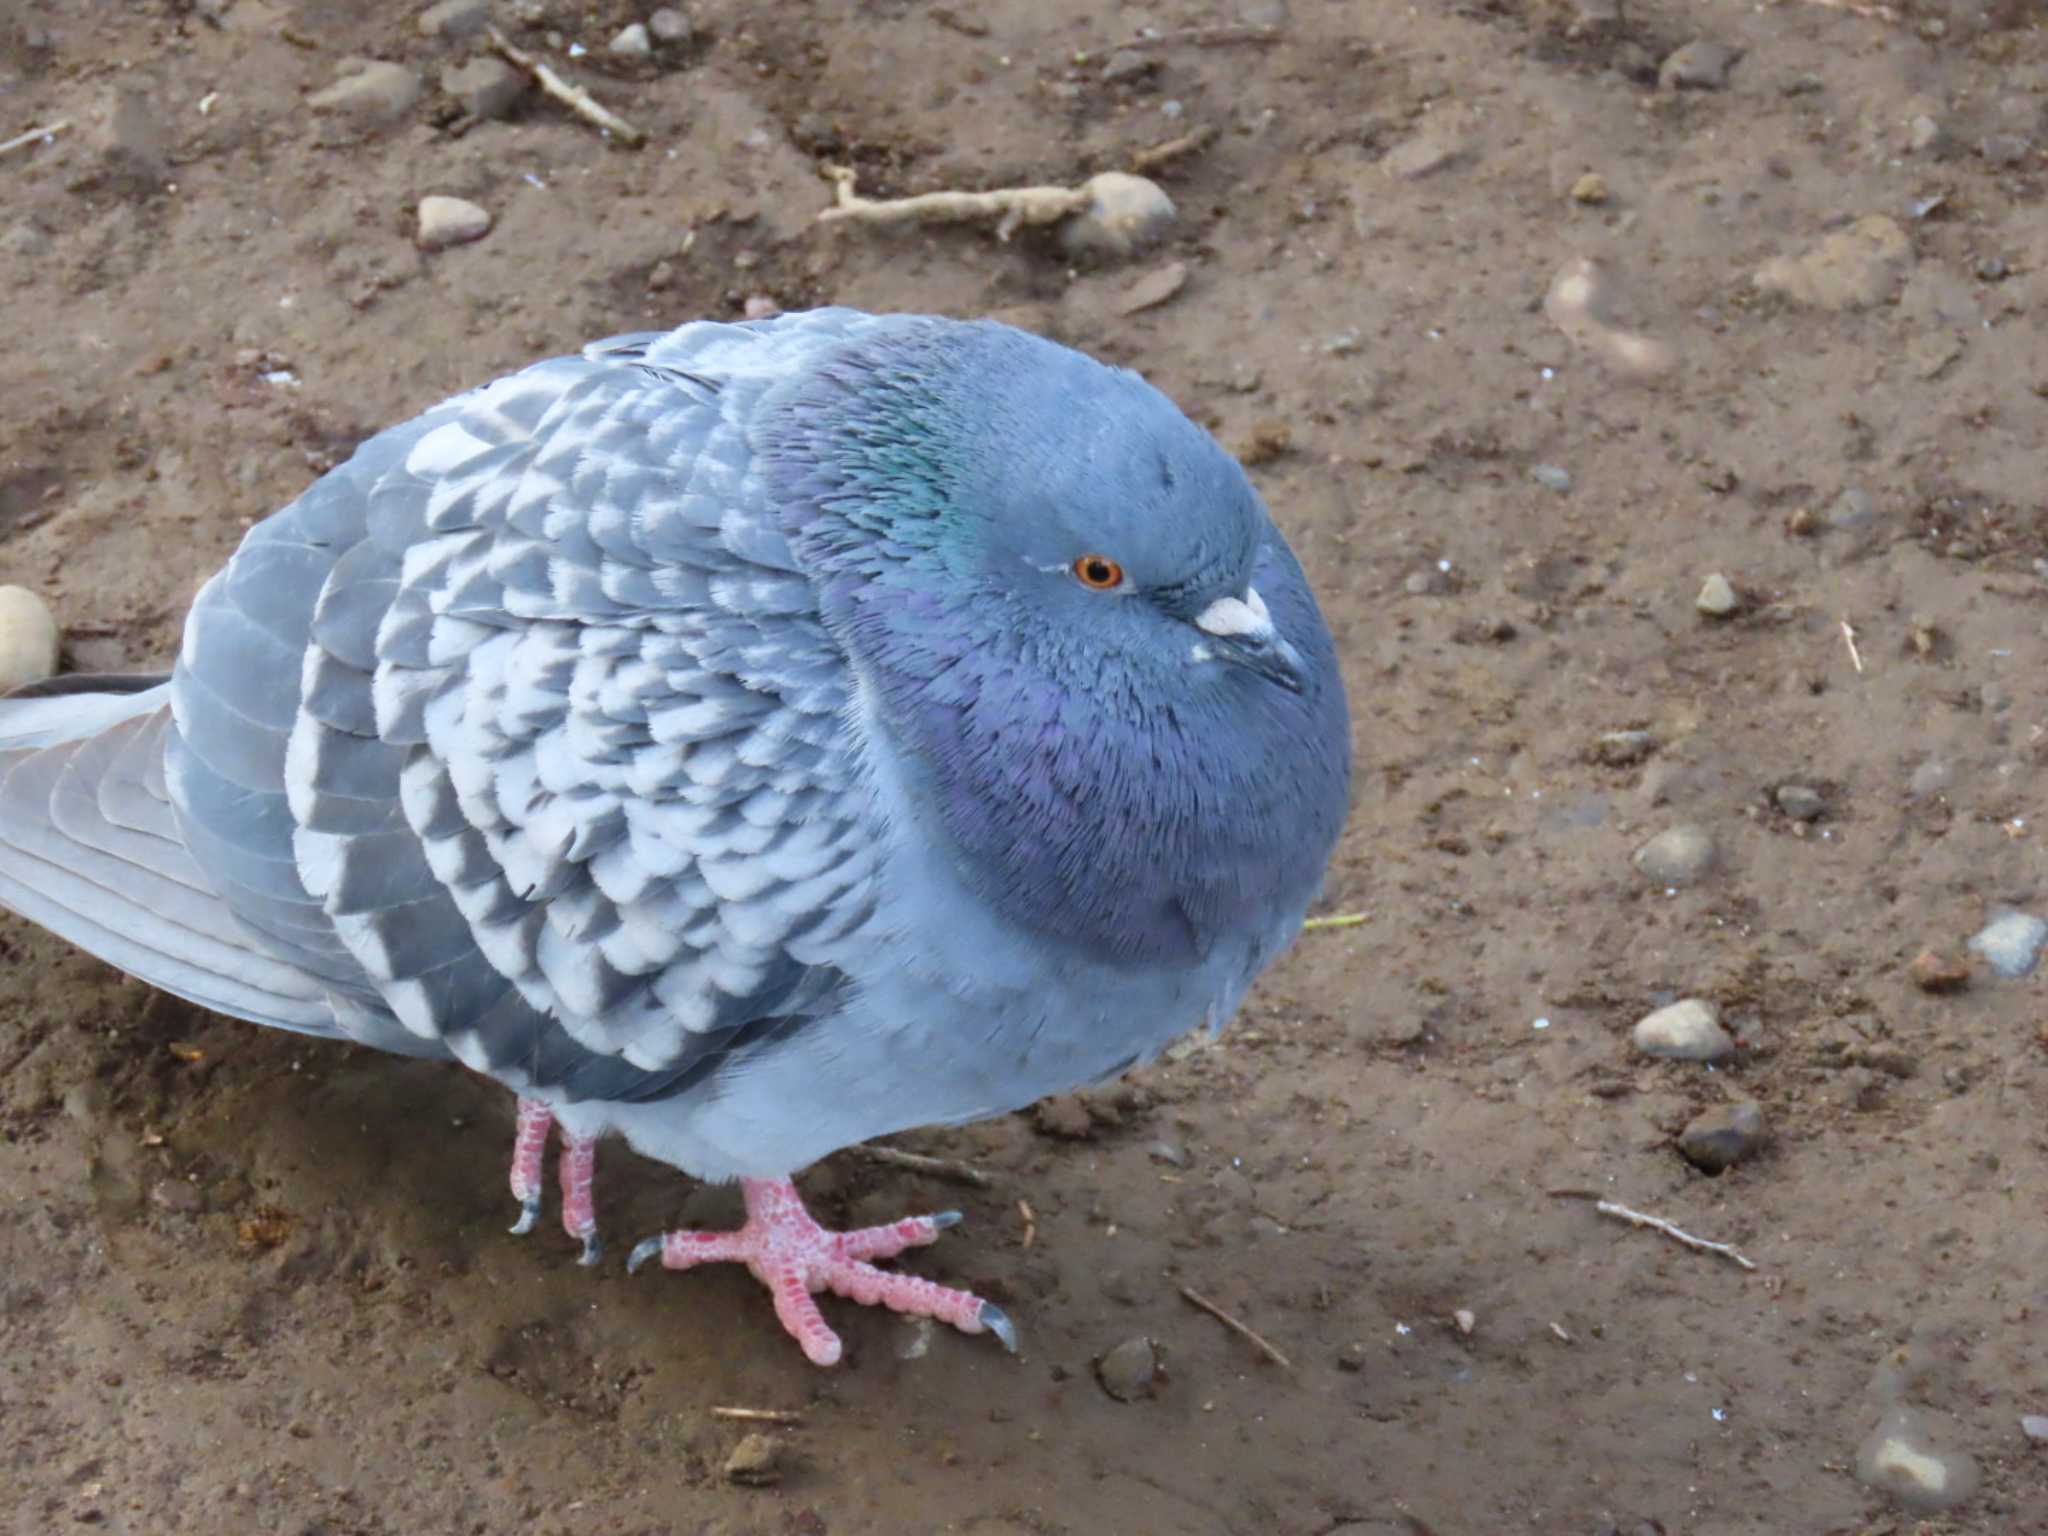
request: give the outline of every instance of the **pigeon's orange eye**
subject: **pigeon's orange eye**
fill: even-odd
[[[1075,559],[1071,568],[1075,576],[1083,585],[1096,590],[1110,590],[1120,586],[1125,578],[1122,567],[1114,560],[1100,554],[1085,554]]]

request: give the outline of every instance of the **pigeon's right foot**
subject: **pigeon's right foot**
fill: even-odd
[[[868,1261],[934,1242],[939,1232],[961,1220],[958,1212],[906,1218],[887,1225],[836,1234],[821,1227],[810,1215],[790,1180],[741,1179],[747,1219],[738,1232],[673,1231],[637,1244],[628,1262],[631,1271],[658,1254],[667,1269],[687,1269],[706,1262],[742,1262],[771,1291],[779,1320],[816,1365],[831,1366],[842,1357],[842,1341],[825,1321],[811,1293],[825,1289],[863,1304],[880,1304],[900,1313],[941,1320],[969,1334],[991,1331],[1013,1354],[1017,1348],[1016,1328],[999,1308],[975,1295],[903,1273],[880,1269]]]
[[[549,1131],[555,1120],[549,1106],[543,1101],[521,1097],[518,1105],[517,1130],[510,1172],[510,1189],[522,1212],[509,1231],[520,1236],[533,1230],[542,1211],[543,1166]],[[567,1234],[582,1243],[579,1265],[595,1265],[603,1253],[595,1219],[592,1186],[597,1138],[576,1137],[564,1129],[562,1136],[563,1148],[558,1172],[563,1200],[562,1223]]]

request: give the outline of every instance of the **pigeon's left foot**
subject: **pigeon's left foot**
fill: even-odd
[[[521,1097],[518,1104],[517,1131],[510,1173],[510,1189],[521,1206],[521,1216],[509,1230],[516,1235],[532,1231],[542,1210],[543,1164],[549,1131],[555,1120],[546,1102]],[[582,1243],[581,1265],[588,1266],[598,1263],[602,1252],[593,1205],[592,1188],[597,1137],[580,1138],[563,1129],[559,1176],[563,1201],[562,1222],[565,1232]]]
[[[658,1253],[665,1268],[679,1270],[710,1262],[742,1262],[771,1291],[779,1319],[813,1363],[827,1367],[841,1360],[843,1343],[826,1323],[811,1294],[824,1289],[868,1306],[878,1303],[900,1313],[934,1318],[970,1334],[992,1331],[1012,1353],[1018,1348],[1015,1328],[997,1307],[967,1292],[944,1287],[918,1277],[876,1268],[869,1260],[892,1257],[907,1248],[932,1243],[940,1231],[960,1221],[957,1211],[903,1219],[888,1225],[834,1234],[811,1218],[791,1180],[742,1179],[741,1184],[748,1219],[738,1232],[674,1231],[638,1244],[628,1262],[631,1271]]]

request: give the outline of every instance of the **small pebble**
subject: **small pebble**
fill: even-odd
[[[1190,1161],[1186,1147],[1173,1141],[1161,1140],[1153,1143],[1148,1149],[1148,1155],[1154,1161],[1174,1167],[1186,1167]]]
[[[1411,596],[1441,595],[1449,591],[1451,585],[1447,574],[1433,569],[1414,572],[1404,580],[1404,591]]]
[[[1151,1340],[1143,1336],[1135,1336],[1122,1342],[1106,1353],[1096,1362],[1095,1371],[1099,1383],[1108,1395],[1119,1402],[1133,1402],[1154,1395],[1158,1368],[1157,1352]]]
[[[1937,756],[1930,756],[1918,765],[1910,776],[1908,785],[1909,793],[1916,798],[1924,798],[1949,789],[1954,783],[1954,770],[1949,762]]]
[[[2029,1439],[2038,1443],[2048,1443],[2048,1415],[2024,1415],[2020,1421],[2023,1434]]]
[[[1734,1041],[1720,1023],[1718,1011],[1710,1001],[1689,997],[1656,1010],[1639,1021],[1631,1034],[1634,1047],[1644,1054],[1665,1060],[1720,1061],[1734,1052]]]
[[[1130,49],[1119,49],[1110,54],[1104,65],[1101,78],[1106,82],[1133,80],[1158,72],[1159,61],[1156,57]]]
[[[1162,188],[1147,178],[1114,171],[1095,174],[1082,187],[1091,196],[1091,205],[1064,221],[1060,228],[1061,245],[1071,254],[1116,257],[1127,256],[1160,240],[1176,219],[1175,205]]]
[[[481,239],[492,227],[492,216],[483,208],[467,200],[439,195],[430,195],[421,199],[418,210],[417,242],[423,250],[437,250]]]
[[[401,65],[384,61],[369,61],[328,87],[309,96],[306,103],[314,112],[341,116],[365,125],[389,124],[404,116],[418,100],[422,90],[419,79]]]
[[[440,78],[442,91],[455,100],[469,116],[481,119],[500,119],[511,110],[528,88],[528,77],[497,57],[480,56],[461,65],[444,70]]]
[[[634,22],[621,29],[609,42],[608,51],[615,56],[628,57],[645,57],[652,53],[652,41],[648,27],[644,23]]]
[[[1904,1404],[1891,1409],[1860,1445],[1855,1464],[1859,1480],[1888,1494],[1909,1509],[1934,1513],[1963,1503],[1976,1491],[1977,1473],[1973,1460],[1961,1451],[1943,1450],[1932,1443],[1922,1414]]]
[[[1678,1149],[1688,1161],[1708,1174],[1719,1174],[1755,1152],[1767,1139],[1766,1123],[1760,1107],[1752,1101],[1742,1100],[1708,1109],[1685,1126],[1678,1138]]]
[[[2004,911],[1993,917],[1968,943],[1969,948],[1983,957],[1996,973],[2009,979],[2027,976],[2034,970],[2044,941],[2048,941],[2048,921],[2020,911]]]
[[[1687,89],[1718,90],[1726,86],[1730,71],[1742,55],[1742,50],[1723,43],[1706,40],[1695,40],[1682,46],[1664,60],[1658,71],[1658,81],[1661,88],[1667,90]]]
[[[1593,755],[1603,765],[1614,767],[1630,766],[1647,758],[1657,749],[1659,742],[1654,733],[1646,730],[1615,730],[1604,732],[1594,740]]]
[[[1550,464],[1538,464],[1529,471],[1530,479],[1544,488],[1559,494],[1566,494],[1571,490],[1573,482],[1570,473],[1562,467]]]
[[[1736,612],[1741,607],[1741,600],[1727,577],[1719,572],[1713,572],[1706,578],[1695,600],[1695,607],[1703,615],[1714,618],[1725,618]]]
[[[57,623],[41,596],[25,587],[0,585],[0,694],[55,676],[58,666],[60,639]]]
[[[1907,126],[1907,145],[1910,152],[1921,154],[1938,154],[1948,146],[1948,137],[1941,123],[1932,115],[1922,113],[1911,118]]]
[[[422,36],[458,39],[481,32],[490,20],[490,0],[438,0],[419,15],[416,27]]]
[[[1711,871],[1717,859],[1717,850],[1711,833],[1699,825],[1687,823],[1672,827],[1654,836],[1638,848],[1632,858],[1635,868],[1646,878],[1660,885],[1679,886],[1694,883]]]
[[[1989,164],[2007,168],[2022,165],[2032,158],[2033,146],[2025,136],[2013,134],[1999,134],[1985,137],[1979,144],[1979,154]]]
[[[1387,174],[1402,180],[1419,180],[1444,168],[1460,158],[1464,146],[1458,136],[1448,133],[1425,133],[1398,146],[1386,154],[1381,163]]]
[[[1570,200],[1583,205],[1596,206],[1605,204],[1610,196],[1609,186],[1604,177],[1597,173],[1589,172],[1577,178],[1570,190]]]
[[[1115,302],[1114,307],[1118,315],[1128,316],[1165,304],[1180,292],[1187,280],[1186,264],[1175,260],[1146,274],[1131,283]]]
[[[1470,1310],[1461,1308],[1456,1310],[1453,1315],[1453,1319],[1460,1333],[1468,1336],[1472,1334],[1476,1327],[1476,1314]]]
[[[694,31],[692,22],[685,12],[675,7],[666,6],[655,10],[648,18],[647,27],[654,41],[665,46],[680,46],[690,42]]]
[[[724,1476],[733,1483],[750,1486],[765,1486],[780,1481],[781,1442],[766,1434],[750,1433],[740,1441],[724,1464]]]
[[[1809,822],[1818,819],[1826,809],[1825,799],[1818,790],[1803,784],[1784,784],[1774,791],[1773,798],[1780,811],[1795,820]]]
[[[1042,1100],[1034,1108],[1034,1124],[1040,1133],[1064,1139],[1089,1139],[1094,1133],[1094,1122],[1082,1100],[1075,1094],[1065,1094]]]
[[[1945,951],[1927,949],[1920,952],[1910,964],[1909,973],[1913,982],[1920,990],[1933,994],[1950,993],[1964,989],[1970,981],[1970,968],[1966,961]]]

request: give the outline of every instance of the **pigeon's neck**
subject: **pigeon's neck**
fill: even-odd
[[[1162,681],[1098,656],[1066,657],[1042,627],[987,614],[926,614],[898,646],[886,630],[870,630],[860,664],[874,726],[890,742],[919,832],[945,847],[962,882],[1006,920],[1099,959],[1182,964],[1205,958],[1226,937],[1265,947],[1296,922],[1318,883],[1327,843],[1304,860],[1304,829],[1323,819],[1333,840],[1342,809],[1341,768],[1317,751],[1302,721],[1189,717],[1145,702],[1170,696]],[[1260,683],[1280,705],[1298,705],[1296,696]]]

